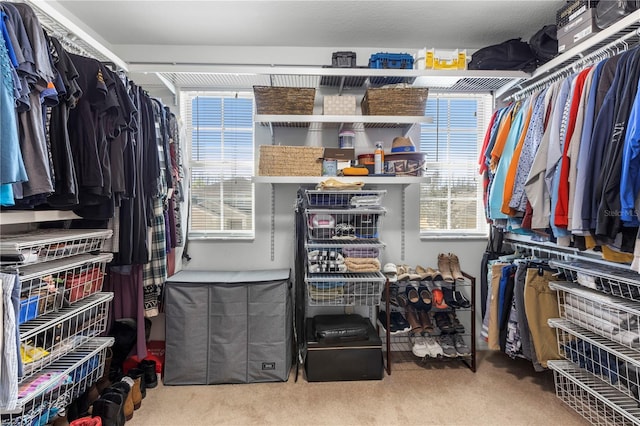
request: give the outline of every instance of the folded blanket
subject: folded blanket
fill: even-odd
[[[365,258],[377,258],[379,255],[379,250],[374,247],[359,246],[355,247],[344,247],[342,250],[344,257]]]
[[[380,263],[378,259],[374,258],[352,258],[348,257],[344,259],[347,267],[350,272],[375,272],[380,270]]]

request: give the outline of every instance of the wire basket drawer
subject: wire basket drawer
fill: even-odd
[[[20,265],[44,262],[80,254],[98,252],[103,245],[105,240],[111,237],[113,232],[109,230],[85,230],[53,229],[51,230],[38,230],[27,234],[13,235],[5,235],[0,238],[0,253],[4,264],[10,263]]]
[[[86,298],[75,305],[63,308],[58,312],[42,316],[21,326],[20,331],[20,351],[24,369],[23,381],[81,345],[90,338],[97,336],[106,331],[110,303],[113,298],[113,293],[98,293]]]
[[[364,190],[354,191],[330,190],[306,190],[305,192],[309,207],[314,208],[337,208],[341,209],[348,208],[361,208],[365,207],[380,208],[384,197],[387,192],[383,190],[377,191]]]
[[[114,339],[95,337],[85,342],[72,353],[68,353],[37,374],[22,382],[19,387],[18,400],[15,408],[0,407],[0,422],[1,426],[10,425],[29,425],[46,424],[55,417],[55,413],[67,406],[94,383],[103,375],[105,362],[108,348],[113,345]]]
[[[355,241],[342,244],[307,244],[307,269],[310,274],[321,273],[364,273],[377,272],[381,270],[380,258],[381,250],[384,246],[383,244],[374,242],[368,244]]]
[[[19,274],[21,285],[21,303],[24,307],[21,311],[20,324],[46,314],[58,311],[63,305],[74,303],[102,290],[103,283],[106,266],[114,258],[112,253],[103,253],[96,255],[86,254],[55,260],[49,262],[23,266],[19,268]]]
[[[630,301],[614,296],[608,295],[583,287],[578,284],[567,282],[550,282],[550,289],[557,291],[560,316],[570,322],[607,339],[636,351],[640,351],[640,303]]]
[[[308,300],[308,304],[312,306],[346,306],[351,305],[374,306],[379,305],[380,301],[381,292],[385,282],[385,277],[379,272],[375,273],[355,274],[352,273],[338,274],[315,274],[305,278]]]
[[[382,216],[387,212],[381,208],[379,209],[323,210],[309,209],[305,211],[309,238],[313,240],[353,241],[378,239],[378,231],[382,221]]]

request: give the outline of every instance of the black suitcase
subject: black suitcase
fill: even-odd
[[[318,338],[313,326],[313,321],[308,318],[306,326],[307,330],[307,350],[304,364],[305,378],[310,382],[344,381],[363,380],[381,380],[384,374],[382,350],[382,344],[381,340],[372,324],[367,319],[367,338],[363,340],[335,339],[326,339]]]
[[[595,23],[600,30],[608,27],[625,16],[638,9],[640,5],[640,0],[633,0],[629,1],[623,0],[609,0],[605,1],[600,1],[596,7]]]

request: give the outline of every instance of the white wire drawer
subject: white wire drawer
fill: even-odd
[[[548,323],[551,327],[556,329],[559,353],[567,360],[597,376],[601,379],[633,399],[640,402],[640,354],[636,351],[610,341],[605,338],[563,319],[549,319]]]
[[[338,274],[319,274],[307,275],[305,279],[307,290],[308,304],[312,306],[337,306],[354,305],[375,306],[380,304],[381,291],[386,280],[382,273],[378,272],[374,273],[368,273],[356,274],[352,273]]]
[[[105,240],[112,236],[112,230],[62,229],[44,229],[25,234],[13,235],[5,235],[0,238],[0,254],[3,264],[26,264],[49,261],[61,258],[80,254],[96,252],[100,250]]]
[[[570,407],[592,424],[617,426],[624,425],[640,425],[640,409],[636,400],[613,388],[607,383],[585,370],[568,361],[550,360],[547,365],[554,371],[554,376],[556,395]]]
[[[32,320],[42,315],[59,310],[63,306],[74,303],[102,290],[106,266],[114,258],[112,253],[103,253],[98,255],[84,254],[32,265],[26,265],[19,268],[19,277],[21,284],[21,295],[19,319],[19,324]]]
[[[382,218],[387,211],[382,208],[375,209],[352,209],[348,210],[338,209],[309,209],[305,211],[307,221],[308,235],[311,240],[355,241],[362,240],[377,240]]]
[[[578,284],[567,282],[550,282],[550,289],[557,291],[560,316],[575,324],[631,349],[640,350],[640,303],[627,300],[619,297],[603,294],[598,291],[585,288]]]
[[[0,417],[2,425],[32,425],[47,424],[53,413],[69,404],[103,375],[107,348],[113,345],[114,339],[96,337],[86,342],[76,350],[59,359],[38,374],[20,384],[18,398],[15,407],[0,407]]]
[[[616,296],[622,297],[636,301],[640,301],[640,277],[637,272],[631,270],[610,265],[577,260],[567,261],[559,261],[555,260],[550,262],[550,266],[556,268],[565,274],[567,280],[577,282],[586,287],[598,290],[602,292]]]
[[[342,243],[309,243],[306,245],[307,253],[307,269],[309,273],[345,273],[350,272],[354,273],[373,272],[377,272],[381,270],[380,257],[381,251],[385,245],[375,241],[346,241]]]
[[[309,208],[346,208],[381,207],[383,199],[386,194],[386,190],[363,190],[352,191],[354,190],[306,190],[305,192]]]
[[[23,363],[24,374],[21,381],[28,380],[31,376],[83,344],[92,337],[98,336],[106,330],[110,303],[114,296],[113,293],[96,293],[69,307],[62,308],[59,312],[47,314],[20,326],[20,352]]]

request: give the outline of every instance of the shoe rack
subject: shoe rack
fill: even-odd
[[[4,235],[0,240],[0,253],[4,259],[12,259],[11,264],[2,266],[2,273],[16,277],[20,287],[17,320],[19,335],[15,356],[19,353],[23,366],[21,375],[16,371],[2,370],[3,375],[16,374],[8,387],[6,375],[2,383],[10,389],[3,389],[4,398],[0,404],[0,424],[45,424],[99,379],[103,373],[107,350],[113,343],[113,338],[98,337],[106,331],[109,309],[114,294],[101,291],[107,263],[112,260],[112,253],[98,253],[105,240],[111,237],[111,230],[38,230],[14,235]],[[3,323],[4,331],[15,328]]]
[[[460,335],[470,350],[469,355],[443,356],[433,357],[429,356],[419,357],[412,352],[412,344],[409,331],[402,331],[392,332],[390,326],[385,327],[386,324],[392,324],[391,317],[392,312],[400,311],[406,317],[406,309],[393,304],[392,286],[397,285],[401,289],[406,285],[412,285],[410,281],[400,281],[392,283],[387,280],[384,291],[384,303],[386,318],[385,325],[378,321],[382,340],[385,347],[385,367],[387,374],[391,375],[392,369],[405,370],[415,369],[417,365],[421,368],[432,368],[434,363],[459,362],[469,368],[472,372],[476,372],[476,355],[475,292],[476,278],[460,270],[462,278],[457,279],[453,285],[454,290],[461,293],[471,304],[468,308],[448,306],[444,308],[435,307],[432,299],[432,305],[428,312],[433,331],[429,333],[437,342],[442,334],[449,330],[451,335],[456,334]],[[436,316],[453,314],[464,326],[464,332],[453,333],[450,329],[443,331],[437,326]],[[414,281],[419,287],[426,286],[426,281]],[[398,294],[403,295],[402,289]],[[450,325],[455,328],[455,323]],[[433,288],[433,284],[428,286]]]

